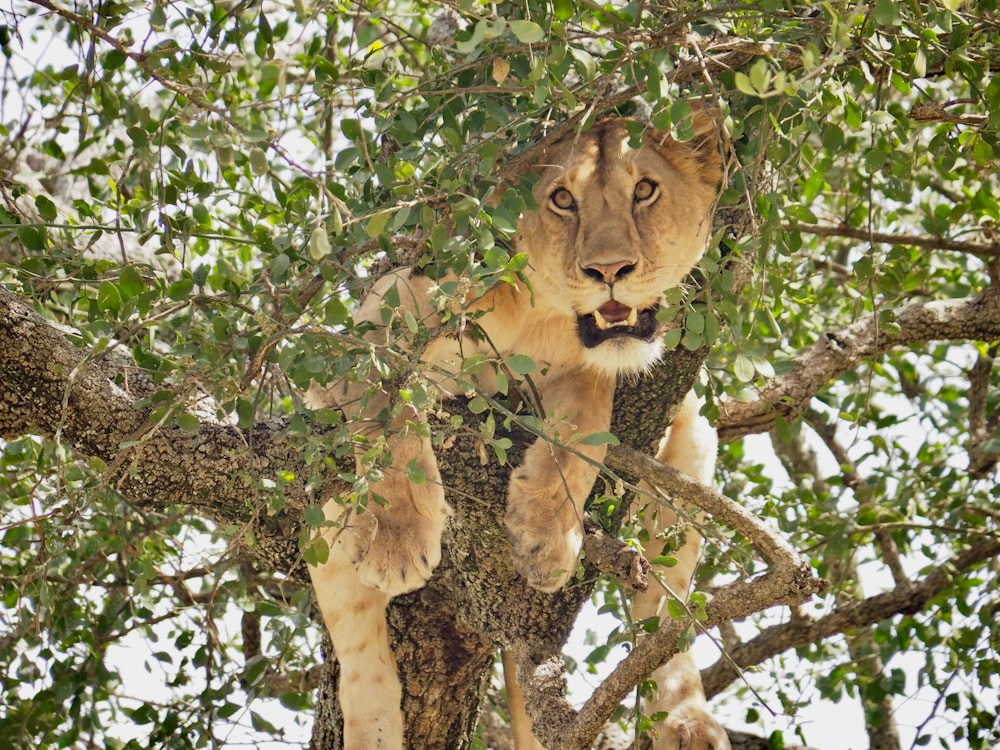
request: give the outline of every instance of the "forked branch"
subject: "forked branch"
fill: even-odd
[[[883,621],[898,614],[921,611],[930,600],[958,578],[967,574],[972,568],[1000,555],[1000,538],[989,536],[978,540],[965,550],[939,565],[930,573],[921,579],[913,579],[888,591],[837,608],[821,618],[797,617],[791,621],[770,627],[751,640],[727,649],[728,660],[718,662],[702,672],[703,684],[706,694],[710,697],[725,688],[736,675],[736,669],[750,667],[787,650],[820,642],[834,634],[847,632]]]
[[[798,604],[826,588],[826,582],[815,577],[810,565],[773,530],[756,516],[733,501],[662,463],[635,450],[618,446],[608,450],[607,463],[613,470],[641,477],[670,497],[680,499],[687,505],[700,508],[745,537],[771,568],[767,573],[751,580],[734,583],[720,589],[706,607],[707,618],[702,624],[706,629],[733,619],[742,618],[779,604]],[[563,696],[563,683],[559,675],[561,668],[550,659],[539,665],[533,664],[525,652],[515,653],[529,712],[533,717],[535,730],[546,746],[554,749],[577,750],[590,747],[616,709],[640,681],[675,654],[682,634],[692,622],[668,620],[661,623],[657,632],[642,640],[602,683],[579,711],[574,710]]]

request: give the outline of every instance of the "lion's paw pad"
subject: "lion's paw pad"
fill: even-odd
[[[657,725],[657,734],[652,746],[654,750],[730,750],[731,746],[726,732],[711,716],[699,711],[696,715],[687,715],[684,710],[671,712],[667,719]]]
[[[541,528],[523,525],[508,516],[507,524],[508,536],[512,545],[512,554],[516,570],[527,580],[529,586],[542,591],[550,592],[561,588],[576,571],[582,535],[575,527],[564,533],[555,532],[548,526]]]
[[[426,583],[441,560],[441,539],[444,527],[452,511],[442,498],[440,502],[428,502],[420,513],[401,515],[391,512],[379,512],[375,514],[376,528],[370,543],[354,560],[361,583],[394,596],[420,588]]]

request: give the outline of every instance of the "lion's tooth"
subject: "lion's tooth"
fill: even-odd
[[[610,327],[609,323],[597,309],[593,313],[596,325],[601,330],[606,330]]]
[[[637,323],[638,319],[638,314],[636,308],[631,308],[626,322],[629,327],[635,327]]]

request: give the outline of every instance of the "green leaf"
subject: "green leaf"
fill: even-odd
[[[97,87],[100,101],[106,117],[113,117],[119,114],[121,104],[121,100],[117,92],[108,83],[103,82]]]
[[[419,485],[425,483],[425,473],[423,468],[417,459],[409,461],[406,468],[408,481],[414,484]]]
[[[383,210],[373,215],[368,221],[366,225],[366,232],[370,238],[378,237],[384,230],[392,214],[391,210]]]
[[[272,735],[278,735],[278,729],[269,721],[255,711],[251,711],[251,724],[254,730]],[[250,684],[254,684],[255,680],[247,678],[247,680]]]
[[[252,173],[256,176],[265,176],[269,171],[270,166],[265,151],[259,147],[253,147],[249,154],[249,159]]]
[[[663,341],[665,350],[669,351],[675,349],[680,343],[683,333],[683,329],[678,327],[668,330],[664,336]]]
[[[52,222],[58,217],[57,209],[54,203],[46,196],[42,195],[35,196],[35,206],[38,211],[41,218],[47,222]]]
[[[479,414],[484,412],[489,409],[489,403],[483,396],[477,396],[469,401],[468,406],[470,412],[474,414]]]
[[[685,607],[681,602],[671,597],[666,601],[668,615],[673,619],[677,621],[687,621],[688,615]]]
[[[575,13],[575,9],[573,0],[554,0],[553,5],[553,12],[555,17],[561,21],[567,21],[571,19]]]
[[[111,49],[105,56],[103,62],[103,67],[107,70],[113,70],[119,68],[124,65],[128,58],[125,52],[115,49]]]
[[[194,287],[194,283],[193,279],[185,277],[170,284],[167,291],[168,296],[175,301],[180,301],[186,299],[191,293]]]
[[[19,240],[27,250],[38,251],[45,249],[45,231],[43,227],[28,225],[19,225],[17,231],[17,235]]]
[[[187,413],[183,412],[176,417],[177,425],[183,431],[191,433],[197,433],[201,426],[201,423],[199,419]]]
[[[513,445],[512,441],[508,438],[500,438],[492,441],[492,445],[499,464],[502,466],[506,465],[507,461],[507,452]]]
[[[513,372],[519,375],[525,375],[537,369],[537,365],[532,358],[526,355],[514,355],[505,359],[505,365]]]
[[[303,711],[311,708],[311,702],[308,696],[297,692],[282,692],[279,696],[279,701],[284,707],[294,711]]]
[[[474,51],[486,36],[486,31],[488,27],[488,21],[484,19],[477,22],[469,39],[456,41],[455,46],[458,51],[463,54],[468,54]]]
[[[250,659],[246,664],[243,671],[243,677],[246,682],[250,684],[254,684],[266,673],[269,662],[267,658],[258,654]]]
[[[144,280],[135,267],[131,265],[123,266],[119,274],[118,285],[123,299],[127,299],[142,294],[145,288]]]
[[[520,42],[527,44],[533,44],[539,42],[545,37],[545,33],[541,26],[531,21],[525,20],[513,20],[508,22],[511,29]]]
[[[328,301],[324,307],[324,322],[328,325],[337,326],[345,324],[349,320],[350,316],[349,310],[341,299],[334,297]]]
[[[329,255],[332,249],[325,226],[321,224],[311,232],[308,243],[308,253],[311,260],[318,262],[322,260]]]
[[[287,278],[287,274],[291,260],[287,254],[281,253],[272,260],[270,268],[270,273],[272,281],[278,284],[284,283]]]
[[[356,140],[360,138],[361,134],[361,129],[359,121],[354,118],[346,118],[341,121],[341,130],[345,137],[351,140]]]
[[[108,279],[100,284],[98,291],[97,298],[98,307],[102,312],[109,313],[116,313],[120,310],[122,302],[122,297],[116,284]]]
[[[313,504],[306,507],[303,516],[305,522],[311,529],[318,529],[325,525],[326,521],[326,517],[322,506]]]
[[[705,319],[703,314],[699,311],[695,309],[691,309],[686,313],[684,325],[687,332],[693,334],[702,334],[705,329]]]
[[[884,26],[894,25],[899,18],[899,10],[897,0],[876,0],[873,11],[873,18],[879,25]]]
[[[758,93],[752,84],[748,76],[744,72],[736,71],[734,78],[734,83],[739,91],[750,96],[757,96]]]
[[[153,7],[150,14],[149,21],[151,27],[157,30],[162,30],[166,25],[166,15],[164,5],[158,2]]]
[[[309,536],[309,527],[303,526],[300,536],[300,546],[303,551],[303,560],[309,565],[323,565],[328,561],[330,552],[329,545],[325,539],[321,537],[317,537],[310,541]]]
[[[755,369],[750,359],[742,354],[738,354],[735,358],[733,364],[733,372],[737,379],[743,382],[749,382],[754,379],[755,373]]]
[[[579,444],[588,446],[611,445],[619,445],[620,441],[616,436],[609,432],[596,432],[588,435],[581,440]]]
[[[226,719],[230,718],[240,712],[245,710],[245,706],[235,703],[228,702],[224,703],[216,709],[216,714],[221,718]]]
[[[285,610],[274,602],[262,600],[255,603],[254,608],[254,612],[260,615],[270,617],[280,617],[286,614]]]

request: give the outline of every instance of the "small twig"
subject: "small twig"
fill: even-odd
[[[947,107],[959,104],[978,103],[976,99],[955,99],[944,103],[932,102],[919,102],[913,105],[908,116],[916,122],[934,122],[958,124],[975,127],[982,127],[988,120],[988,116],[975,114],[963,115],[948,113]]]

